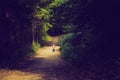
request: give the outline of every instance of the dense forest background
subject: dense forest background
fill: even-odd
[[[119,52],[120,52],[118,48],[119,44],[119,18],[120,18],[119,14],[120,12],[118,11],[120,6],[119,5],[119,1],[108,0],[102,1],[104,0],[96,0],[98,1],[90,0],[84,0],[72,1],[73,0],[69,1],[65,4],[64,3],[64,7],[62,6],[55,10],[63,11],[63,14],[60,14],[66,17],[62,23],[63,23],[64,27],[67,31],[65,31],[65,33],[67,32],[71,33],[63,37],[62,44],[62,49],[63,57],[65,60],[66,58],[68,62],[79,63],[87,63],[91,62],[97,64],[101,64],[107,63],[105,62],[113,64],[115,62],[119,60]],[[66,13],[64,12],[65,10],[66,12]],[[67,16],[64,15],[69,15]],[[67,24],[64,23],[66,22]],[[64,31],[63,29],[62,31]]]
[[[119,1],[115,0],[9,0],[11,1],[5,0],[1,0],[0,3],[0,65],[4,67],[9,66],[14,66],[16,65],[27,57],[34,54],[34,53],[40,46],[44,46],[47,42],[49,38],[49,35],[54,36],[62,35],[61,44],[61,50],[62,54],[61,57],[67,62],[73,64],[91,63],[98,64],[96,63],[102,64],[107,62],[108,63],[115,63],[120,64],[119,45],[119,40],[120,42],[119,35],[119,28],[120,24],[119,22],[120,16],[119,7],[120,9]]]

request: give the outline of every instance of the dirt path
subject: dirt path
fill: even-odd
[[[66,66],[64,62],[62,61],[60,57],[59,46],[56,47],[56,51],[54,52],[52,52],[52,48],[51,46],[47,46],[45,47],[44,47],[39,50],[38,49],[37,55],[30,59],[24,62],[20,68],[13,70],[0,69],[0,80],[120,80],[120,68],[118,67],[109,68],[109,67],[98,67],[93,65],[83,66],[76,67],[76,68],[72,66]]]
[[[63,63],[61,59],[60,58],[59,46],[56,46],[56,51],[54,52],[52,52],[52,47],[51,46],[47,46],[45,47],[44,47],[40,49],[37,51],[37,55],[29,60],[29,61],[26,62],[27,66],[26,65],[27,69],[29,66],[29,69],[38,69],[42,68],[55,67],[61,65]]]
[[[20,70],[0,70],[0,80],[72,80],[69,78],[68,71],[67,69],[64,69],[64,64],[62,60],[60,58],[59,46],[56,46],[56,51],[54,52],[52,52],[52,48],[51,46],[47,46],[45,47],[44,47],[37,51],[37,55],[24,63],[24,65],[23,67],[22,65]]]

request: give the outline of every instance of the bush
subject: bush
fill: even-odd
[[[74,61],[77,57],[78,56],[75,52],[75,48],[72,44],[72,42],[75,36],[74,34],[70,33],[71,34],[64,35],[62,38],[61,44],[61,48],[62,56],[61,54],[62,60],[63,58],[66,62],[70,63],[74,62]]]
[[[71,33],[71,34],[64,35],[62,38],[61,43],[61,53],[62,51],[61,58],[64,59],[67,63],[76,64],[81,64],[87,62],[85,61],[89,61],[90,57],[90,55],[85,51],[87,51],[85,46],[84,48],[82,43],[81,45],[81,36],[80,38],[81,34],[75,34]]]
[[[38,43],[34,43],[31,47],[30,51],[29,52],[29,56],[34,55],[35,55],[36,51],[40,48],[40,44]]]

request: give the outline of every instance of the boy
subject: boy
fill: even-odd
[[[53,52],[55,52],[55,44],[53,44],[52,49]]]

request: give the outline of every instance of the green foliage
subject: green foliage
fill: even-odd
[[[53,16],[53,8],[61,5],[65,3],[67,0],[52,0],[52,1],[48,3],[48,4],[44,6],[38,5],[36,5],[36,10],[35,8],[34,16],[35,20],[33,21],[33,25],[34,25],[36,29],[35,34],[37,34],[41,37],[38,38],[38,42],[42,45],[45,45],[47,42],[49,38],[48,31],[50,29],[53,27],[53,24],[50,24],[53,22],[51,20]],[[42,3],[46,3],[47,1],[44,2],[43,0]],[[40,29],[40,30],[37,29],[41,28]],[[36,32],[37,31],[39,32]]]
[[[62,44],[63,46],[66,42],[71,43],[72,39],[72,37],[75,35],[72,33],[65,35],[62,37]]]
[[[112,0],[108,1],[100,0],[69,0],[69,1],[65,3],[60,6],[56,7],[53,9],[54,13],[53,20],[53,26],[56,26],[56,28],[62,28],[62,30],[70,33],[70,32],[77,35],[71,36],[73,37],[70,36],[63,38],[62,43],[61,49],[62,51],[62,57],[66,57],[64,59],[68,61],[74,61],[74,59],[76,59],[75,62],[76,62],[78,56],[78,61],[83,61],[83,62],[87,61],[87,64],[89,61],[96,62],[96,64],[99,59],[101,62],[111,59],[115,58],[118,56],[120,56],[118,53],[119,51],[118,46],[120,45],[116,45],[119,43],[119,39],[117,38],[119,33],[118,29],[119,24],[118,20],[119,12],[117,11],[119,3],[118,5],[117,1]],[[82,36],[80,37],[78,37],[77,33],[78,33],[81,32]],[[76,58],[73,56],[77,55],[75,54],[78,53]],[[72,53],[73,57],[70,57]],[[114,35],[113,36],[113,37],[110,36]],[[70,60],[67,59],[69,58]],[[79,40],[79,44],[78,42]]]
[[[85,56],[84,49],[85,48],[82,48],[80,44],[76,44],[78,45],[76,46],[75,47],[73,42],[75,41],[75,37],[78,36],[72,33],[69,34],[65,35],[64,35],[61,42],[61,49],[62,55],[61,56],[65,61],[69,63],[72,63],[77,62],[75,63],[82,61]],[[80,37],[79,36],[79,38],[80,38]],[[79,42],[78,41],[78,43],[79,43]]]
[[[35,55],[36,51],[40,48],[40,44],[38,43],[34,43],[31,47],[30,52],[29,50],[29,55]]]
[[[73,35],[74,34],[68,34],[64,36],[62,36],[61,46],[61,50],[62,54],[61,56],[63,59],[68,59],[69,57],[69,54],[71,54],[71,50],[72,46],[71,43]],[[68,57],[68,58],[67,58],[67,57]]]
[[[43,22],[37,19],[34,14],[35,14],[35,10],[37,5],[41,5],[41,3],[46,3],[46,1],[44,2],[39,1],[41,0],[13,0],[9,1],[5,0],[1,0],[0,3],[0,36],[0,64],[1,62],[0,66],[4,65],[8,66],[11,65],[16,64],[23,60],[25,59],[23,58],[29,57],[27,56],[33,53],[30,53],[36,51],[36,47],[34,47],[38,45],[32,45],[32,43],[33,41],[38,42],[38,38],[42,39],[41,35],[39,35],[43,33],[43,28],[41,28],[41,25]],[[44,10],[40,10],[45,13],[47,17],[47,14]],[[45,16],[44,14],[43,16]],[[47,18],[46,16],[45,18]],[[38,26],[39,24],[39,28]],[[40,43],[42,43],[41,41]]]
[[[93,56],[95,60],[95,58],[96,58],[94,53],[91,51],[95,48],[93,47],[94,45],[94,41],[96,41],[91,39],[94,39],[92,33],[91,35],[91,30],[87,30],[86,32],[85,30],[85,33],[80,32],[67,34],[62,37],[61,44],[61,50],[62,54],[61,57],[67,62],[73,64],[75,63],[77,66],[77,64],[81,64],[87,62],[89,62],[91,60],[92,62],[93,58],[92,60]]]
[[[70,25],[64,26],[62,26],[62,29],[63,33],[70,33],[74,31],[75,29],[75,28],[71,23]]]
[[[53,0],[53,2],[48,6],[51,8],[57,7],[62,5],[63,4],[69,0]]]
[[[46,33],[49,29],[50,28],[53,26],[48,22],[46,22],[43,24],[44,30]]]
[[[51,14],[51,9],[47,7],[46,7],[47,6],[51,3],[49,3],[49,4],[43,7],[41,7],[37,5],[35,10],[36,10],[34,15],[36,19],[34,20],[33,25],[35,23],[36,29],[38,32],[36,34],[38,34],[39,36],[38,40],[37,40],[43,47],[47,42],[49,38],[49,37],[48,35],[47,32],[49,30],[49,28],[51,28],[52,27],[52,24],[49,21],[50,18],[51,18],[52,14]],[[37,20],[36,20],[37,19]]]
[[[27,56],[33,52],[35,52],[40,46],[37,44],[44,45],[45,45],[49,38],[49,37],[47,33],[50,29],[53,35],[56,35],[64,33],[70,33],[63,37],[61,48],[62,52],[62,57],[69,62],[72,62],[77,61],[75,62],[81,61],[85,59],[88,59],[89,55],[92,55],[92,57],[95,55],[99,56],[100,55],[105,58],[104,56],[108,57],[109,54],[111,58],[112,57],[116,57],[119,56],[119,50],[118,48],[119,44],[118,44],[120,40],[118,39],[119,33],[119,27],[118,29],[119,23],[119,15],[120,13],[117,11],[119,7],[119,3],[118,5],[117,2],[111,0],[107,1],[101,0],[95,1],[97,0],[8,0],[10,1],[4,0],[0,0],[0,61],[1,65],[6,65],[8,62],[8,65],[16,63],[22,60]],[[34,46],[31,42],[35,42]],[[7,60],[10,59],[9,61]]]
[[[36,15],[35,16],[40,19],[47,20],[49,20],[50,16],[51,16],[50,11],[50,9],[44,8],[40,8],[40,7],[36,9],[37,11],[36,10]]]

